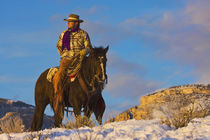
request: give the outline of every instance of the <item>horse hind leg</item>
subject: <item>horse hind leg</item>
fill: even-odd
[[[64,115],[64,107],[60,107],[55,113],[54,111],[54,127],[61,127],[59,126],[63,123],[62,122]]]
[[[45,108],[46,108],[47,104],[43,104],[45,105],[36,105],[33,118],[31,125],[31,131],[36,131],[41,130],[42,125],[43,121],[43,117]]]
[[[57,98],[55,100],[55,104],[53,105],[54,117],[54,127],[59,127],[61,125],[64,115],[64,103],[59,101],[61,101],[60,97],[61,98],[63,97],[61,96],[57,96]]]

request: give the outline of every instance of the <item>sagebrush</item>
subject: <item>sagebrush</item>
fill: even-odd
[[[195,118],[202,118],[206,116],[210,115],[210,113],[209,109],[206,109],[204,108],[200,105],[199,107],[195,107],[195,105],[193,102],[190,107],[182,109],[179,110],[181,111],[177,111],[173,113],[172,114],[170,117],[162,118],[161,123],[168,125],[170,127],[175,127],[176,129],[187,126],[190,121]]]

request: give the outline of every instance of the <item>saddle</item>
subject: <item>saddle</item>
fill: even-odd
[[[54,81],[53,80],[53,78],[56,72],[58,71],[59,67],[53,67],[49,69],[46,79],[50,82]],[[74,82],[75,78],[76,78],[78,73],[76,73],[73,75],[74,74],[70,75],[68,74],[69,77],[71,82]]]
[[[69,64],[67,71],[67,76],[71,77],[70,78],[70,80],[72,83],[75,79],[81,67],[82,62],[83,58],[82,56],[81,58],[79,54],[78,56],[74,57],[71,63],[72,64]],[[52,82],[54,76],[57,71],[58,71],[59,67],[52,67],[48,72],[47,77],[46,77],[49,82]]]
[[[77,77],[79,82],[79,83],[81,86],[83,90],[88,96],[89,97],[91,96],[89,95],[93,93],[89,91],[92,89],[94,89],[88,85],[88,87],[83,79],[83,78],[79,72],[82,64],[83,57],[79,57],[79,54],[77,58],[76,56],[72,61],[70,65],[68,67],[67,71],[67,75],[70,79],[70,82],[74,82]],[[48,72],[47,77],[46,77],[48,81],[52,83],[54,75],[55,75],[59,68],[60,67],[53,67],[51,68],[50,68]]]

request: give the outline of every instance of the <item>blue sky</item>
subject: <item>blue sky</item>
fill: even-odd
[[[1,1],[0,18],[0,62],[1,66],[0,73],[0,97],[3,98],[20,100],[34,105],[34,89],[35,83],[40,74],[47,68],[59,65],[59,56],[56,48],[56,44],[60,33],[67,27],[63,19],[68,17],[70,13],[77,13],[85,22],[81,24],[81,28],[88,32],[93,46],[105,46],[109,45],[107,73],[109,77],[109,82],[103,93],[107,107],[105,118],[111,117],[120,112],[140,103],[140,97],[159,89],[179,85],[199,83],[210,83],[210,64],[208,63],[210,50],[210,17],[209,0],[203,0],[199,1],[193,0],[180,1],[158,0],[132,0],[128,1],[116,0],[97,0],[40,0],[32,1],[26,0],[16,1]],[[52,114],[49,108],[47,113]]]

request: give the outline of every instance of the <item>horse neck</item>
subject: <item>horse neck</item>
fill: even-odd
[[[89,57],[85,58],[84,62],[81,68],[81,71],[83,75],[86,80],[86,81],[90,83],[91,79],[94,77],[95,73],[94,70],[95,72],[94,67],[94,65],[92,64],[94,64],[92,59],[91,56],[87,56]]]

